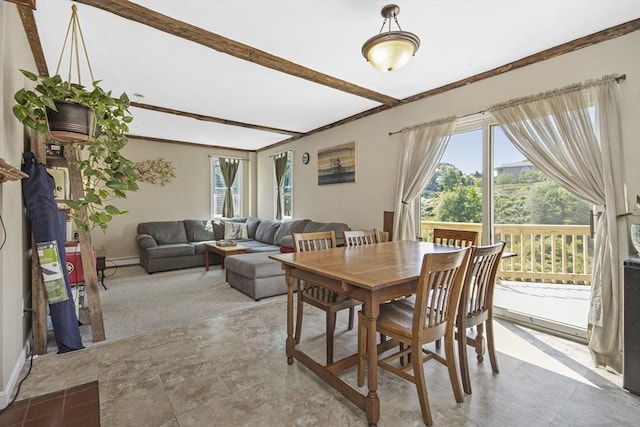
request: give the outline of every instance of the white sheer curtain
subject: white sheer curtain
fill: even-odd
[[[456,117],[448,117],[413,128],[402,131],[402,148],[399,163],[399,169],[396,197],[396,204],[393,229],[394,240],[414,240],[419,236],[419,232],[416,228],[417,222],[415,216],[416,208],[415,203],[427,183],[435,171],[443,155],[454,129]]]
[[[610,366],[619,371],[622,367],[621,348],[621,288],[618,223],[617,216],[625,212],[623,161],[621,134],[619,121],[616,78],[612,76],[606,76],[601,79],[571,86],[531,97],[511,101],[491,107],[490,111],[509,139],[535,166],[573,194],[601,207],[603,211],[596,223],[589,317],[589,346],[597,364]]]

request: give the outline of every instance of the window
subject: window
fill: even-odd
[[[274,191],[273,195],[274,207],[274,217],[279,220],[283,220],[292,219],[292,150],[278,153],[272,156],[274,176]]]
[[[293,178],[292,157],[292,153],[289,151],[287,154],[287,164],[286,166],[283,184],[283,196],[284,204],[283,219],[293,219],[293,214],[292,210],[293,206],[293,198],[292,194]]]
[[[222,217],[222,213],[226,189],[225,183],[222,174],[219,161],[219,157],[211,157],[211,174],[212,178],[211,207],[212,217]],[[236,177],[231,187],[235,215],[237,216],[241,215],[242,209],[241,201],[242,199],[242,161],[240,161]]]

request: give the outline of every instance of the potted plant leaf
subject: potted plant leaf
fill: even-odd
[[[136,182],[137,176],[132,162],[121,155],[120,151],[127,143],[128,124],[133,119],[128,110],[130,98],[124,93],[116,98],[99,86],[100,81],[94,81],[91,88],[85,88],[82,84],[65,82],[59,75],[50,77],[37,75],[28,71],[20,70],[26,77],[37,83],[33,89],[20,89],[14,96],[16,103],[13,108],[13,112],[20,122],[39,133],[45,134],[50,141],[71,143],[80,142],[86,143],[83,148],[88,154],[76,164],[83,179],[84,197],[65,202],[72,210],[71,214],[78,228],[86,231],[99,226],[104,232],[113,215],[127,214],[107,202],[115,198],[126,198],[127,191],[135,191],[139,188]],[[61,118],[61,110],[66,110],[70,105],[79,107],[86,112],[72,114],[80,122],[69,122]],[[86,220],[78,216],[77,212],[84,207],[87,211]],[[62,129],[51,130],[52,122],[65,124]],[[58,112],[58,118],[52,120],[47,114]]]

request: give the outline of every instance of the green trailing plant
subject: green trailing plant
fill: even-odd
[[[16,103],[13,108],[13,113],[21,123],[41,134],[49,135],[45,109],[49,108],[57,111],[54,101],[63,100],[86,105],[94,112],[98,130],[83,147],[88,154],[76,164],[83,180],[84,197],[74,200],[65,202],[72,210],[71,215],[78,229],[87,231],[99,226],[104,232],[114,216],[128,213],[109,203],[112,199],[122,199],[127,197],[127,192],[138,190],[136,171],[133,167],[133,162],[122,156],[120,152],[127,143],[128,125],[133,119],[128,110],[129,104],[129,97],[124,93],[117,98],[113,98],[110,91],[104,91],[99,85],[100,81],[94,81],[90,89],[80,84],[63,81],[59,74],[51,77],[37,75],[28,71],[20,70],[26,77],[37,83],[32,90],[20,89],[14,96]],[[86,218],[79,213],[86,207]]]

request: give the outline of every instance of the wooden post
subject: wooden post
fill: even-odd
[[[93,341],[97,342],[105,340],[105,335],[96,268],[95,259],[93,255],[93,249],[90,232],[88,231],[78,230],[79,241],[83,271],[84,272],[85,294],[88,305],[90,319],[92,327]],[[68,164],[70,181],[70,190],[73,200],[78,200],[84,196],[82,177],[76,166],[81,159],[80,154],[81,147],[75,144],[65,146],[65,156],[68,160]],[[82,221],[87,222],[88,215],[86,208],[76,211]]]
[[[45,288],[38,254],[37,253],[37,244],[32,232],[31,239],[31,273],[32,277],[31,296],[31,301],[33,321],[33,353],[39,355],[47,354],[47,320],[48,306]],[[46,153],[41,136],[32,130],[30,138],[31,151],[34,153],[35,159],[38,163],[45,163],[46,159]]]
[[[384,211],[383,214],[383,229],[384,231],[389,233],[389,241],[393,241],[393,230],[394,216],[394,212],[392,211]]]

